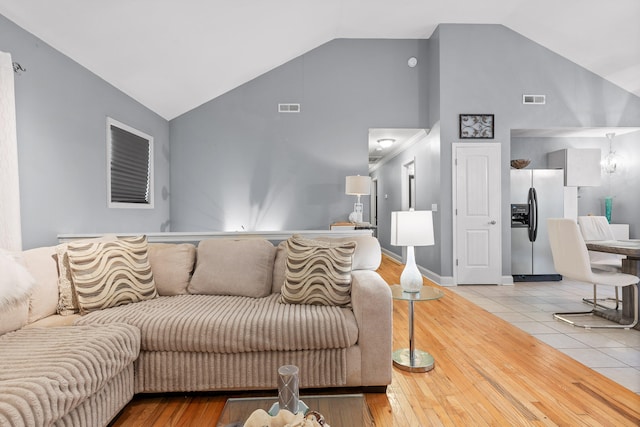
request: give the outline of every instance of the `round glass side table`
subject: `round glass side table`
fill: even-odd
[[[409,302],[409,349],[400,349],[393,352],[393,364],[398,368],[406,371],[415,372],[426,372],[434,368],[434,359],[429,353],[414,348],[414,302],[434,300],[441,299],[444,295],[443,291],[433,287],[425,286],[418,292],[405,292],[400,285],[392,285],[391,288],[393,300],[404,300]]]

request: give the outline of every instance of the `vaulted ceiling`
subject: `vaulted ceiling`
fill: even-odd
[[[439,23],[481,23],[502,24],[635,94],[640,96],[640,0],[321,0],[111,0],[102,2],[81,0],[0,0],[0,13],[165,118],[172,119],[334,38],[429,38]]]

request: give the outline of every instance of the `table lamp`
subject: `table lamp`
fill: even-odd
[[[346,176],[345,194],[350,195],[357,195],[357,201],[354,205],[354,210],[349,217],[350,221],[358,223],[363,221],[363,205],[360,201],[360,195],[370,195],[371,179],[369,176],[362,176],[358,175],[356,176]]]
[[[404,270],[401,275],[400,282],[402,288],[404,292],[419,292],[423,285],[423,279],[416,265],[415,261],[414,246],[427,246],[434,245],[434,233],[433,226],[432,211],[418,211],[411,210],[392,212],[391,225],[391,246],[407,246],[407,258]]]

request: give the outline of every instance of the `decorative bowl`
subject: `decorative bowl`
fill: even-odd
[[[510,162],[512,168],[519,169],[520,169],[524,168],[530,164],[531,160],[527,159],[515,159]]]

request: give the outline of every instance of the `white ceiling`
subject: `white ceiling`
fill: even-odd
[[[640,0],[334,0],[116,0],[102,1],[70,0],[0,0],[0,13],[90,70],[166,119],[172,119],[334,38],[428,38],[439,23],[485,23],[502,24],[543,45],[631,92],[640,95]]]

